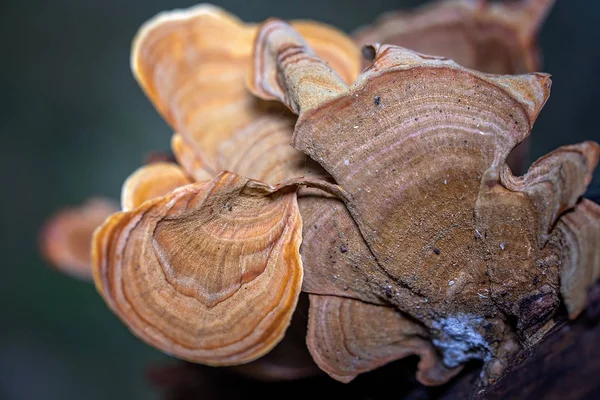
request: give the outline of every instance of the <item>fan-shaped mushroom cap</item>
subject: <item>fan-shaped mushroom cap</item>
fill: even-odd
[[[177,161],[192,178],[195,182],[200,182],[212,179],[215,173],[209,163],[209,162],[203,152],[191,143],[189,139],[180,134],[176,133],[172,136],[171,145],[172,149]]]
[[[266,113],[237,130],[229,140],[225,140],[218,146],[217,151],[216,163],[220,169],[239,173],[257,180],[273,184],[279,183],[283,180],[300,176],[327,177],[327,175],[319,165],[304,154],[290,146],[295,119],[288,116],[276,116]],[[214,173],[206,155],[181,134],[174,134],[171,144],[180,164],[195,181],[210,180]]]
[[[561,293],[565,301],[570,318],[575,318],[582,312],[587,302],[587,295],[590,288],[600,277],[600,206],[584,198],[573,210],[567,213],[559,219],[553,232],[551,240],[559,249],[562,263],[561,268]]]
[[[304,154],[290,146],[295,118],[279,117],[265,114],[236,131],[230,139],[223,142],[218,148],[217,164],[224,170],[233,171],[243,171],[243,175],[269,183],[275,184],[290,178],[302,176],[327,176],[320,166]],[[185,139],[180,135],[175,135],[173,145],[180,154],[194,151],[192,147],[185,145]],[[199,165],[186,164],[190,170],[203,172],[194,174],[198,177],[206,176],[208,172]],[[189,158],[185,156],[179,159],[183,160]]]
[[[300,250],[305,271],[302,290],[309,293],[324,295],[332,295],[357,299],[374,304],[385,304],[373,287],[373,274],[378,275],[377,263],[360,233],[357,226],[342,201],[332,196],[325,195],[321,192],[309,191],[300,191],[298,200],[300,211],[303,221],[303,240]]]
[[[290,109],[300,111],[292,145],[319,162],[348,194],[346,205],[376,259],[381,273],[373,277],[379,287],[379,295],[427,325],[448,366],[454,366],[471,358],[492,359],[503,347],[507,317],[515,317],[523,341],[550,319],[558,304],[558,270],[560,263],[553,246],[546,246],[548,234],[556,219],[582,195],[598,157],[598,145],[593,142],[562,148],[536,163],[523,179],[513,178],[505,164],[509,152],[527,136],[549,94],[550,80],[547,74],[512,76],[489,75],[464,68],[449,60],[421,54],[395,46],[374,46],[374,64],[363,72],[350,88],[340,89],[340,78],[326,69],[297,33],[282,21],[268,21],[261,29],[254,59],[254,75],[249,81],[251,90],[261,97],[282,99]],[[283,57],[292,45],[296,50],[293,56]],[[457,330],[471,334],[457,336]],[[326,86],[332,92],[323,94]]]
[[[222,147],[232,147],[237,132],[260,118],[271,118],[274,124],[293,124],[277,105],[260,101],[249,94],[245,87],[245,79],[249,66],[256,26],[252,24],[246,24],[217,7],[209,5],[200,5],[189,9],[163,13],[149,21],[140,29],[134,42],[131,59],[132,69],[141,86],[155,106],[175,131],[187,140],[174,142],[174,152],[181,164],[194,176],[213,176],[220,171],[228,169],[252,178],[259,179],[241,170],[233,170],[220,163]],[[306,21],[293,22],[315,48],[348,82],[352,82],[360,70],[360,53],[355,44],[341,32],[324,24]],[[255,129],[256,136],[246,138],[254,142],[256,148],[271,150],[289,138],[290,131],[263,136]],[[181,152],[190,145],[194,151]],[[285,149],[285,156],[294,149]],[[266,181],[273,184],[279,181]]]
[[[542,157],[532,164],[527,173],[521,177],[514,177],[508,168],[504,167],[501,177],[502,184],[511,192],[524,192],[538,214],[538,223],[537,232],[540,236],[540,247],[545,244],[557,219],[567,210],[573,208],[580,197],[586,190],[592,179],[592,173],[597,165],[600,154],[600,148],[597,143],[589,141],[578,144],[564,146]]]
[[[423,53],[447,57],[466,67],[489,73],[506,74],[515,74],[539,71],[541,56],[536,44],[538,31],[555,0],[519,0],[513,3],[482,0],[441,0],[410,11],[391,12],[383,15],[372,25],[361,29],[354,35],[358,44],[367,45],[378,43],[397,45]],[[513,150],[507,160],[512,170],[520,174],[524,173],[529,162],[528,157],[530,142],[529,137]]]
[[[295,308],[302,281],[302,265],[299,253],[302,225],[293,188],[285,187],[275,188],[225,172],[208,182],[192,184],[175,190],[166,196],[149,201],[132,211],[115,214],[95,233],[93,252],[94,278],[98,289],[110,307],[137,336],[156,347],[180,358],[211,365],[229,365],[247,362],[264,355],[282,338]]]
[[[318,365],[332,377],[342,382],[349,382],[359,374],[373,370],[392,361],[416,354],[421,358],[418,367],[417,380],[426,385],[439,385],[447,382],[460,371],[461,367],[450,369],[445,367],[433,347],[425,329],[392,308],[367,304],[360,301],[333,296],[310,295],[311,306],[309,316],[309,324],[307,342],[310,351]]]
[[[447,57],[466,67],[480,71],[501,74],[517,74],[540,71],[540,52],[536,44],[537,33],[544,19],[554,4],[554,0],[521,0],[511,3],[496,3],[486,0],[443,0],[432,3],[411,11],[386,13],[372,25],[361,29],[355,34],[356,42],[362,45],[381,43],[397,45],[423,53]],[[525,172],[529,162],[528,157],[530,140],[526,139],[512,151],[507,160],[512,170],[520,174]]]
[[[122,189],[121,198],[122,211],[129,211],[135,209],[147,200],[166,195],[173,190],[177,188],[191,183],[190,179],[186,176],[182,169],[176,164],[164,162],[157,162],[146,165],[140,168],[129,177],[125,182]]]
[[[91,247],[93,232],[100,225],[111,215],[119,211],[118,205],[110,200],[102,198],[90,198],[80,206],[64,209],[53,215],[45,224],[41,231],[40,240],[40,246],[44,256],[48,262],[62,272],[74,277],[85,280],[92,280],[91,259]]]
[[[485,72],[503,74],[514,74],[532,72],[539,70],[540,58],[536,43],[536,34],[555,0],[521,0],[511,3],[501,3],[484,0],[441,0],[413,10],[387,13],[383,15],[371,26],[362,28],[354,34],[359,45],[369,45],[378,43],[402,46],[422,53],[447,57],[466,67]]]

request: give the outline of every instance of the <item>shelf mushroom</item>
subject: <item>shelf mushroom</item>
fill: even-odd
[[[361,28],[354,33],[355,39],[359,45],[369,45],[373,43],[382,43],[401,46],[426,54],[438,55],[452,59],[460,65],[483,72],[502,74],[515,74],[539,71],[540,64],[540,52],[537,46],[537,34],[556,0],[519,0],[511,2],[494,2],[490,0],[443,0],[426,4],[413,10],[388,12],[379,17],[373,24]]]
[[[598,144],[589,142],[563,147],[538,160],[524,176],[515,176],[505,163],[513,148],[526,138],[550,91],[549,75],[493,76],[465,68],[449,60],[392,46],[376,45],[366,48],[374,63],[360,74],[359,50],[345,34],[319,23],[271,20],[260,26],[245,23],[215,6],[203,5],[160,15],[143,25],[134,42],[131,64],[140,85],[174,131],[172,148],[179,165],[163,161],[142,167],[127,179],[122,189],[122,211],[111,216],[95,233],[93,244],[94,280],[105,301],[135,335],[168,354],[202,364],[240,366],[237,370],[258,372],[262,379],[285,379],[312,374],[314,364],[281,363],[285,345],[272,352],[287,331],[301,291],[309,293],[310,305],[306,342],[315,363],[332,377],[346,383],[362,373],[415,353],[420,359],[416,379],[427,385],[440,385],[453,377],[469,359],[485,360],[485,377],[500,376],[509,358],[550,330],[561,294],[572,319],[584,308],[586,288],[600,276],[600,206],[581,198],[598,160]],[[254,370],[249,363],[266,360]]]
[[[502,74],[519,74],[539,71],[541,66],[541,53],[537,45],[537,35],[546,17],[554,4],[554,0],[520,0],[513,2],[495,2],[488,0],[442,0],[426,4],[413,10],[394,11],[383,14],[372,24],[358,29],[354,34],[355,41],[362,46],[374,43],[382,43],[401,46],[421,53],[442,56],[453,60],[462,66],[483,72]],[[529,151],[531,138],[527,138],[509,154],[507,161],[513,172],[524,173],[529,163]]]
[[[118,204],[106,198],[94,197],[89,199],[82,205],[61,210],[52,216],[42,227],[39,239],[41,250],[46,260],[58,270],[73,277],[86,281],[92,280],[91,261],[91,243],[94,230],[100,225],[111,215],[119,211]]]
[[[253,69],[247,84],[254,94],[264,99],[279,100],[299,116],[291,144],[318,162],[347,194],[344,202],[378,265],[369,277],[378,296],[424,324],[448,367],[456,367],[472,358],[486,361],[486,376],[496,377],[521,345],[548,327],[559,303],[560,269],[574,269],[589,277],[588,270],[597,270],[597,248],[593,235],[583,233],[572,242],[562,241],[563,246],[555,247],[549,237],[560,232],[552,229],[566,211],[573,209],[591,180],[591,174],[598,161],[599,145],[591,141],[561,148],[537,161],[523,177],[514,177],[505,162],[512,149],[527,137],[550,92],[550,76],[539,73],[515,76],[490,75],[468,69],[442,57],[424,55],[399,47],[379,44],[366,49],[373,55],[373,62],[350,87],[320,59],[293,28],[280,20],[270,20],[262,26],[256,40]],[[560,262],[560,255],[579,251],[572,266]],[[584,224],[596,232],[599,223],[589,212]],[[588,280],[576,290],[584,290],[593,282]],[[509,319],[517,319],[517,328],[513,331]],[[570,296],[564,296],[569,308]]]
[[[228,170],[270,183],[303,175],[320,176],[324,174],[317,164],[308,162],[303,154],[289,146],[295,116],[283,114],[281,107],[258,100],[248,93],[244,84],[252,50],[252,42],[256,26],[243,23],[233,16],[214,6],[202,5],[191,9],[160,14],[144,25],[134,40],[131,62],[134,74],[149,97],[177,133],[173,136],[172,148],[185,173],[170,165],[159,164],[144,167],[130,177],[123,186],[122,201],[125,212],[110,219],[96,235],[96,284],[113,309],[136,334],[164,351],[182,358],[211,365],[234,365],[247,362],[264,355],[281,339],[293,312],[302,281],[299,255],[288,249],[299,244],[299,221],[293,224],[294,237],[279,238],[266,231],[257,239],[266,246],[256,250],[241,238],[229,244],[231,248],[250,252],[248,263],[236,264],[240,257],[223,246],[201,247],[192,245],[172,247],[173,254],[162,251],[163,256],[180,262],[155,261],[174,274],[184,274],[169,294],[191,291],[193,286],[204,287],[202,300],[190,298],[184,305],[195,316],[188,321],[174,309],[173,315],[180,315],[181,326],[174,326],[157,312],[142,321],[152,321],[140,326],[118,291],[113,292],[111,278],[132,267],[129,283],[138,281],[141,292],[152,282],[144,282],[136,275],[141,272],[131,265],[137,258],[123,260],[122,253],[128,249],[136,249],[143,240],[156,245],[155,231],[141,231],[138,225],[130,232],[121,232],[122,225],[131,219],[137,225],[137,218],[154,218],[159,194],[171,196],[192,186],[183,186],[170,194],[162,189],[185,185],[187,175],[197,182],[196,187],[212,187],[220,177],[234,176],[241,180],[247,179],[229,172],[213,177],[221,170]],[[325,58],[352,82],[360,69],[360,54],[350,39],[333,28],[315,22],[293,22],[294,26],[305,34]],[[263,253],[276,254],[274,240],[286,245],[285,260],[296,257],[295,272],[265,280]],[[251,223],[249,215],[286,219],[269,207],[264,210],[249,207],[239,223]],[[252,320],[268,316],[272,319],[260,326],[267,332],[246,338],[246,330],[236,337],[236,329],[253,330]],[[220,349],[209,340],[230,341],[240,347],[254,345],[258,348],[236,352],[227,347]],[[278,287],[287,294],[279,316],[272,308],[276,303],[267,300],[278,293]],[[262,294],[255,290],[256,303],[248,304],[246,288],[263,281]],[[237,314],[229,320],[223,309],[233,313],[245,310],[250,322],[241,324]],[[212,217],[221,207],[189,211],[192,219],[201,213]],[[283,260],[270,262],[267,272],[280,271]],[[199,326],[207,326],[204,313],[214,318],[209,324],[219,331],[211,333],[209,326],[198,332]],[[151,298],[136,305],[152,314]],[[230,220],[225,223],[241,235],[249,234]],[[188,221],[172,222],[175,230],[190,227]],[[296,195],[293,190],[281,197],[296,203]],[[157,265],[144,258],[140,265],[157,269]],[[216,30],[229,46],[213,40]],[[271,187],[256,181],[248,181],[250,186]],[[254,228],[264,225],[266,220],[255,220]],[[265,198],[274,199],[278,194],[265,192]],[[112,248],[113,241],[125,247]],[[214,227],[224,223],[215,218]],[[210,239],[219,233],[207,232]],[[205,287],[214,278],[214,287]],[[287,226],[281,221],[275,228]],[[167,239],[175,234],[163,233]],[[256,341],[248,345],[243,340]],[[298,219],[299,213],[290,211]],[[204,265],[206,274],[199,270]],[[153,193],[158,187],[162,193]]]
[[[155,198],[166,195],[173,190],[179,187],[192,183],[183,170],[176,163],[162,162],[157,162],[143,166],[127,178],[123,185],[121,192],[121,207],[123,211],[129,211],[136,208],[146,201]]]
[[[245,78],[250,66],[253,42],[257,28],[256,24],[247,24],[214,5],[202,4],[191,8],[161,13],[144,24],[135,36],[131,56],[132,70],[141,87],[160,113],[176,133],[172,141],[172,148],[178,162],[197,181],[210,180],[223,169],[272,184],[291,177],[320,173],[311,169],[311,164],[305,165],[306,156],[288,146],[295,119],[279,105],[258,100],[245,89]],[[351,84],[361,69],[360,52],[351,39],[333,27],[313,21],[292,21],[293,26],[300,31],[322,56]]]
[[[420,359],[416,376],[417,380],[425,385],[433,386],[445,383],[462,370],[462,366],[451,368],[444,367],[425,329],[394,309],[370,304],[337,296],[310,295],[311,304],[307,337],[307,344],[316,363],[331,376],[337,380],[345,383],[349,382],[361,373],[370,371],[388,363],[412,355],[418,355]]]
[[[166,352],[183,359],[210,365],[228,365],[248,362],[265,354],[281,340],[295,308],[302,282],[302,265],[299,253],[302,226],[294,190],[276,190],[267,185],[224,172],[211,181],[184,186],[163,197],[145,202],[135,210],[114,214],[94,233],[93,264],[96,285],[106,302],[136,335]]]

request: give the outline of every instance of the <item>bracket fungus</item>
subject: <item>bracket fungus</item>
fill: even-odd
[[[356,42],[360,45],[369,45],[375,43],[382,43],[401,46],[421,53],[442,56],[453,60],[462,66],[484,72],[502,74],[519,74],[539,71],[542,57],[537,46],[537,34],[546,16],[554,4],[554,0],[520,0],[512,3],[496,2],[488,0],[441,0],[410,11],[389,12],[377,19],[374,24],[359,29],[354,35]],[[528,160],[530,139],[526,138],[510,155],[507,161],[513,172],[524,173]]]
[[[483,360],[485,377],[498,378],[516,353],[534,344],[551,328],[561,301],[574,319],[585,306],[587,288],[600,277],[600,206],[582,198],[598,160],[600,149],[593,141],[562,147],[536,161],[525,174],[514,174],[506,160],[527,137],[550,92],[550,76],[538,72],[534,33],[553,1],[524,1],[510,6],[460,0],[443,2],[403,17],[402,23],[365,30],[357,39],[402,37],[401,43],[418,47],[429,33],[424,50],[446,49],[444,39],[463,38],[452,57],[468,65],[384,43],[365,47],[374,60],[362,73],[359,48],[344,33],[320,23],[271,19],[259,26],[245,23],[216,7],[207,5],[161,14],[144,25],[134,40],[130,65],[143,90],[174,131],[171,144],[177,163],[161,161],[140,168],[122,185],[122,211],[111,215],[94,234],[92,251],[94,283],[108,305],[136,336],[159,349],[184,360],[215,366],[231,365],[265,379],[284,379],[312,374],[314,364],[292,365],[283,344],[271,353],[286,333],[302,290],[310,297],[306,344],[317,366],[342,383],[392,361],[412,355],[420,357],[416,379],[426,385],[439,385],[454,377],[468,360]],[[253,370],[247,362],[266,360]]]
[[[110,306],[138,336],[177,357],[211,365],[225,365],[250,361],[268,352],[282,337],[294,311],[302,281],[302,265],[299,253],[302,223],[297,206],[295,192],[284,188],[279,191],[266,185],[224,172],[211,181],[184,186],[163,197],[145,202],[133,211],[116,213],[97,230],[94,238],[93,265],[97,288]]]
[[[361,28],[354,35],[358,45],[369,45],[375,43],[382,43],[401,46],[426,54],[437,55],[452,59],[460,65],[483,72],[503,74],[527,73],[539,70],[541,56],[536,44],[536,36],[546,16],[556,0],[519,0],[511,3],[486,0],[441,0],[410,11],[389,12],[383,15],[372,25]]]
[[[418,366],[417,379],[425,385],[438,385],[446,382],[461,371],[462,367],[447,368],[441,363],[425,329],[392,308],[368,304],[356,300],[335,296],[310,295],[311,304],[307,337],[307,344],[316,363],[332,377],[342,382],[348,382],[361,373],[373,370],[391,361],[397,360],[413,354],[419,355],[420,359]]]
[[[102,198],[90,198],[83,204],[77,207],[63,209],[51,217],[43,226],[40,236],[40,247],[45,258],[60,271],[71,276],[84,280],[92,280],[91,261],[91,244],[94,231],[107,218],[119,210],[118,206],[113,201]]]
[[[282,114],[282,108],[255,98],[246,90],[244,82],[250,63],[254,36],[257,29],[256,24],[245,24],[234,16],[214,6],[203,4],[186,10],[162,13],[142,26],[134,41],[131,57],[132,70],[140,85],[158,110],[177,133],[173,140],[173,151],[178,161],[198,181],[213,178],[220,170],[229,170],[256,179],[264,177],[251,175],[245,170],[237,170],[235,160],[230,160],[227,154],[241,143],[252,144],[253,154],[247,155],[238,151],[234,156],[245,161],[238,167],[246,167],[251,157],[273,157],[270,167],[277,162],[281,173],[264,180],[274,185],[284,178],[299,176],[298,171],[281,171],[281,165],[303,166],[304,156],[288,146],[294,120]],[[351,83],[359,72],[361,64],[359,51],[350,38],[336,29],[317,22],[299,21],[292,23],[307,39],[315,49]],[[294,152],[300,156],[300,160],[294,162]]]
[[[273,20],[264,24],[257,37],[250,89],[262,99],[278,99],[299,115],[291,145],[317,161],[348,194],[344,202],[378,265],[369,275],[378,296],[425,325],[448,367],[455,367],[470,359],[485,359],[487,376],[495,377],[504,369],[507,359],[550,321],[559,303],[559,254],[580,249],[566,239],[558,249],[547,241],[561,213],[573,208],[591,180],[591,174],[598,161],[598,144],[591,142],[561,148],[536,162],[523,177],[514,177],[506,164],[507,155],[527,136],[549,95],[550,81],[548,74],[491,75],[468,69],[442,57],[428,56],[392,45],[373,45],[374,61],[349,88],[332,70],[326,68],[299,34],[283,21]],[[597,269],[596,248],[578,255],[576,270]],[[594,238],[584,234],[577,239],[586,243]],[[511,327],[511,319],[518,321],[517,327]]]
[[[185,173],[177,164],[165,162],[155,162],[140,168],[126,180],[122,188],[121,195],[121,206],[123,211],[127,211],[135,209],[147,200],[162,196],[181,186],[192,183]]]

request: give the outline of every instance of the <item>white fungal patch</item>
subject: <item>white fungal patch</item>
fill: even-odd
[[[350,161],[346,159],[345,161],[344,159],[344,165],[348,166],[350,162],[348,162]]]
[[[452,368],[464,363],[469,360],[475,359],[487,360],[490,356],[490,351],[488,343],[477,329],[483,322],[483,318],[477,316],[461,313],[459,313],[433,322],[433,328],[440,331],[433,340],[434,345],[440,350],[443,355],[443,361],[446,366]]]

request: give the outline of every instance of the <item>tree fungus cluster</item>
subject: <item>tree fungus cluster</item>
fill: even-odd
[[[482,1],[447,0],[412,11],[387,15],[352,37],[319,22],[269,20],[259,25],[244,23],[216,6],[202,5],[187,10],[162,13],[145,24],[135,38],[131,59],[133,73],[152,103],[173,129],[172,148],[176,162],[160,160],[141,167],[124,182],[120,212],[97,201],[51,220],[42,239],[50,262],[83,275],[90,274],[108,306],[138,338],[169,354],[192,362],[222,367],[261,362],[284,339],[302,291],[310,298],[306,344],[316,365],[335,379],[347,383],[360,374],[409,355],[419,355],[417,379],[428,386],[448,382],[468,360],[483,360],[483,377],[498,378],[516,353],[536,343],[553,325],[556,312],[562,302],[573,319],[585,306],[588,287],[600,277],[600,206],[582,198],[598,160],[600,148],[594,141],[562,147],[543,157],[522,173],[523,152],[514,149],[526,139],[550,94],[551,76],[540,72],[534,36],[553,1],[527,0],[505,4]],[[280,351],[267,373],[291,379],[312,371]],[[284,373],[276,372],[278,359],[288,364]]]

